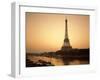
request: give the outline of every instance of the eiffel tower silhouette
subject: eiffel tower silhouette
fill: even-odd
[[[63,46],[62,45],[61,50],[66,51],[67,51],[72,49],[72,45],[71,47],[70,42],[68,36],[68,28],[67,30],[68,26],[67,28],[67,22],[68,22],[66,18],[65,23],[65,36]]]

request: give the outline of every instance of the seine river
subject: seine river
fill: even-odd
[[[64,63],[62,59],[53,58],[42,56],[28,56],[28,60],[29,59],[34,62],[37,63],[38,63],[39,60],[46,61],[44,62],[49,62],[55,66],[59,66],[64,65]],[[71,61],[70,62],[69,60],[68,65],[73,65],[84,64],[88,64],[88,61],[83,61],[85,60],[81,61],[83,60],[73,60]]]

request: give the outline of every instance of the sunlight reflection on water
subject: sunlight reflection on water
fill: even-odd
[[[39,59],[40,60],[47,62],[51,62],[51,64],[53,64],[55,66],[64,65],[64,61],[63,60],[59,58],[60,59],[47,57],[41,56],[29,56],[28,58],[32,61],[36,63],[38,63]],[[84,64],[88,64],[88,61],[83,61],[85,60],[81,61],[83,60],[74,60],[66,62],[69,64],[67,65],[73,65]]]

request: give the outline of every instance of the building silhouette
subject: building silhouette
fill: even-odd
[[[68,22],[66,18],[65,23],[65,36],[63,46],[61,48],[62,51],[67,51],[72,49],[72,46],[70,45],[70,41],[68,37],[68,28],[67,24]]]

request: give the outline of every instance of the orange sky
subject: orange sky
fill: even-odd
[[[89,48],[89,16],[87,15],[73,15],[57,14],[46,14],[27,12],[26,15],[26,52],[42,52],[55,51],[60,50],[63,44],[63,42],[65,34],[65,21],[66,17],[68,21],[68,34],[70,41],[71,46],[74,48]]]

